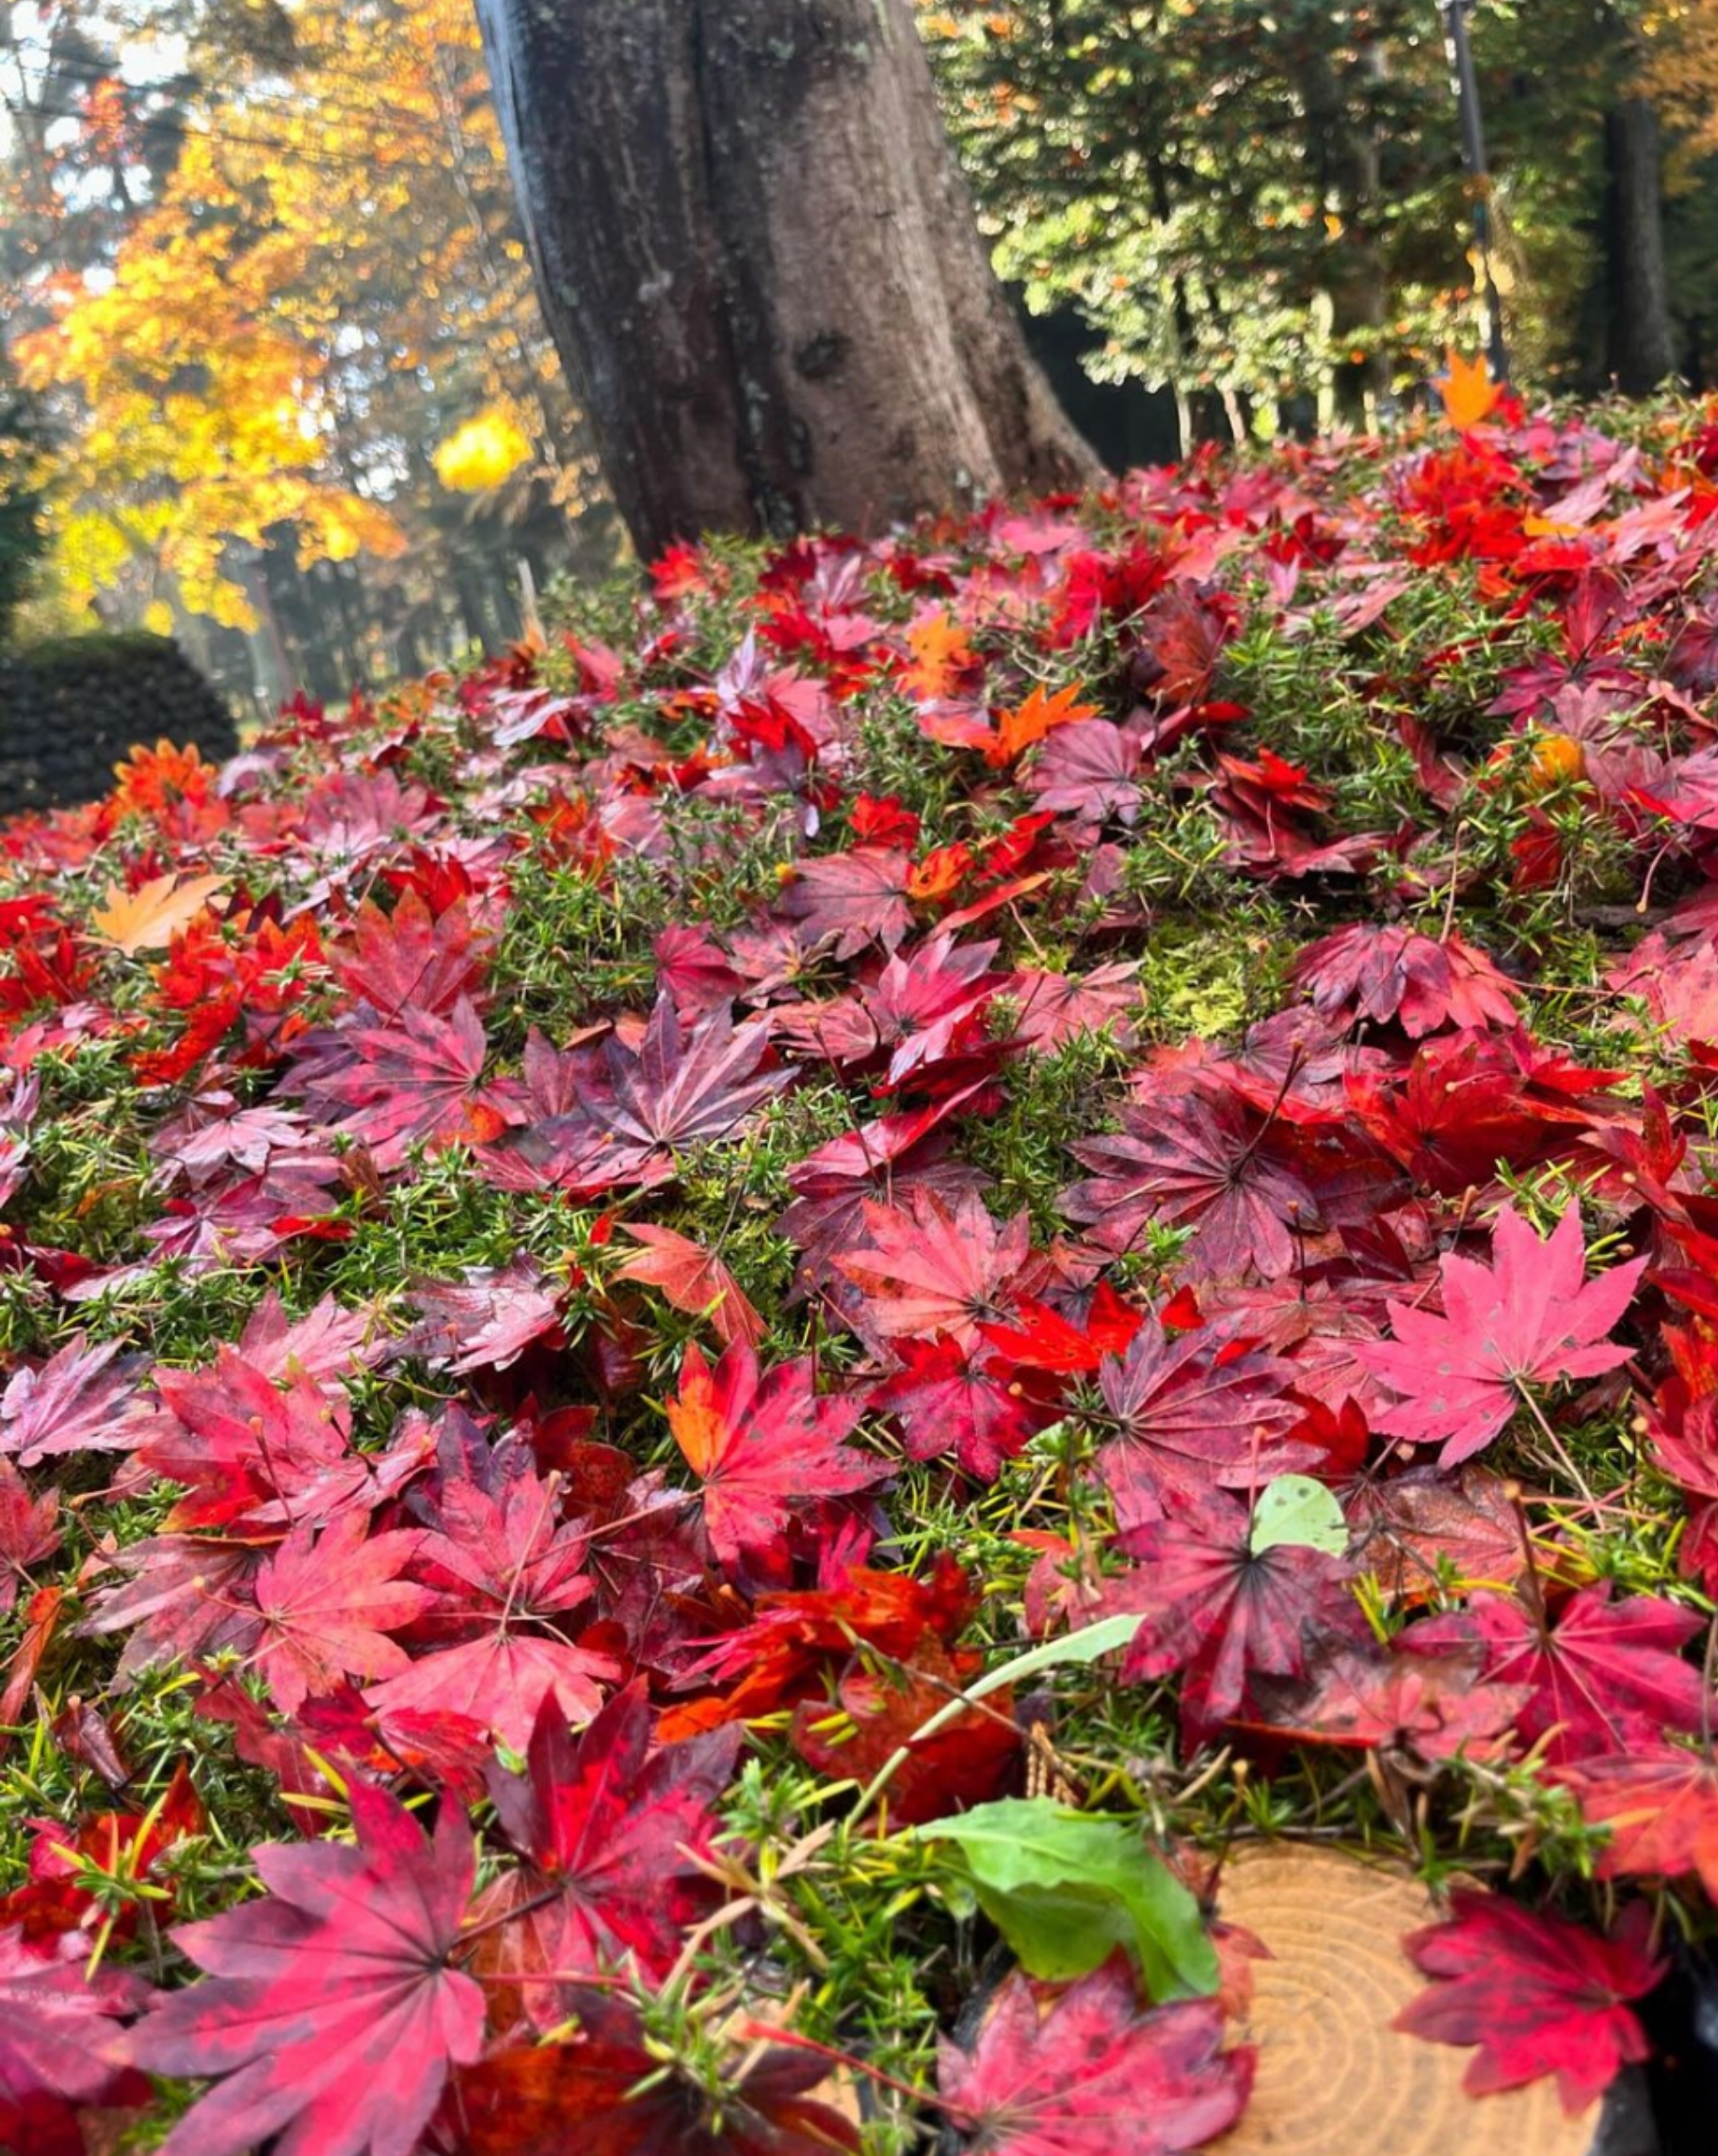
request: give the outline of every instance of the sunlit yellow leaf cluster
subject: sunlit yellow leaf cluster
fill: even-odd
[[[437,446],[432,459],[442,486],[454,491],[477,492],[498,486],[531,457],[531,442],[513,417],[506,410],[490,410],[468,422]]]

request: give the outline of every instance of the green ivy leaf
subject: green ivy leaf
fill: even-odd
[[[1212,1993],[1218,1982],[1217,1957],[1194,1896],[1144,1844],[1137,1830],[1116,1820],[1085,1817],[1048,1798],[1001,1800],[914,1829],[916,1839],[955,1843],[960,1866],[982,1907],[1031,1974],[1058,1981],[1087,1973],[1121,1945],[1132,1954],[1153,2000]]]
[[[1325,1486],[1309,1476],[1290,1473],[1276,1478],[1261,1491],[1254,1510],[1248,1545],[1255,1557],[1273,1548],[1283,1546],[1308,1547],[1334,1556],[1343,1553],[1350,1535],[1339,1501]]]

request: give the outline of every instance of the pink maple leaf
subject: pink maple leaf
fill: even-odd
[[[1584,1285],[1585,1253],[1578,1208],[1567,1209],[1545,1243],[1511,1205],[1496,1219],[1491,1266],[1449,1252],[1440,1259],[1443,1315],[1391,1301],[1388,1306],[1395,1339],[1356,1347],[1360,1362],[1399,1397],[1372,1419],[1376,1428],[1418,1443],[1440,1443],[1440,1465],[1453,1466],[1479,1452],[1501,1432],[1521,1402],[1525,1384],[1596,1376],[1626,1362],[1631,1350],[1605,1341],[1629,1306],[1648,1262],[1644,1256],[1620,1264]]]

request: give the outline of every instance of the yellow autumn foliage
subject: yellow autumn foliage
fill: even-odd
[[[503,409],[489,409],[466,423],[438,445],[433,454],[434,468],[442,486],[456,492],[480,492],[500,485],[533,455],[530,441],[513,417]]]

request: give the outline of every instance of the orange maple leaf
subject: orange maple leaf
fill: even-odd
[[[97,940],[129,956],[147,950],[168,948],[175,934],[187,925],[225,887],[222,877],[203,875],[180,884],[170,873],[152,879],[129,893],[118,883],[109,886],[104,906],[91,913],[90,928]]]
[[[755,1345],[765,1331],[764,1322],[720,1257],[670,1229],[646,1224],[622,1224],[622,1231],[647,1247],[629,1257],[618,1271],[617,1278],[657,1286],[673,1308],[691,1315],[708,1315],[725,1346],[739,1339]]]
[[[906,638],[912,661],[901,670],[900,681],[907,693],[919,702],[945,700],[955,693],[962,678],[978,663],[964,631],[943,608],[921,616],[907,630]]]
[[[999,730],[995,741],[985,749],[986,762],[996,768],[1012,762],[1027,748],[1056,727],[1097,716],[1098,706],[1079,702],[1084,684],[1074,684],[1050,697],[1041,686],[1036,687],[1019,707],[1002,712]]]
[[[1446,350],[1446,374],[1437,385],[1447,418],[1464,433],[1481,423],[1492,412],[1501,394],[1501,386],[1493,380],[1485,355],[1467,361],[1452,347]]]

